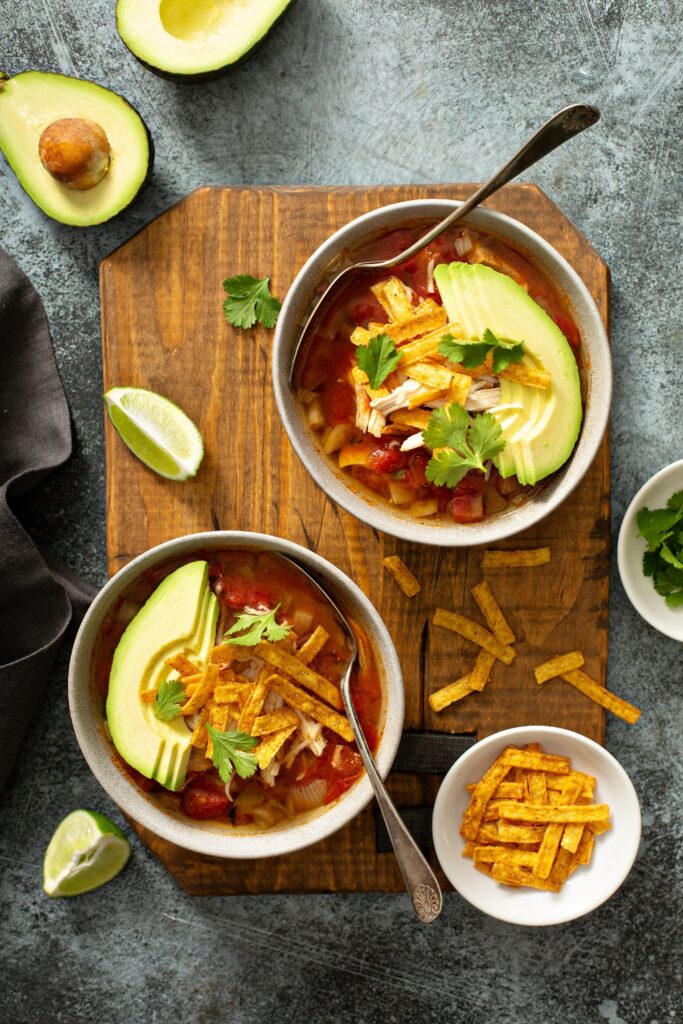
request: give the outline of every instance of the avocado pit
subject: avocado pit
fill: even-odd
[[[86,191],[96,186],[108,172],[111,161],[111,150],[108,138],[101,126],[86,118],[62,118],[51,123],[41,134],[38,148],[41,161],[46,170],[56,179],[69,188],[80,191]]]

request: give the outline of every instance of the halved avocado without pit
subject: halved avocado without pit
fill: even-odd
[[[263,41],[279,20],[293,4],[294,0],[117,0],[116,9],[117,28],[122,41],[135,57],[151,70],[162,76],[183,81],[209,80],[225,74],[249,57],[257,45]]]
[[[153,145],[145,123],[135,109],[121,95],[92,82],[49,72],[27,71],[10,78],[0,73],[0,148],[25,191],[47,215],[65,224],[82,227],[103,223],[118,214],[135,199],[150,175],[153,162]]]

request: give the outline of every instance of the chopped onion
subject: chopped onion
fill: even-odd
[[[434,255],[430,260],[427,266],[427,292],[431,294],[435,293],[434,278],[434,268],[436,260]]]
[[[472,249],[473,245],[471,238],[468,232],[464,231],[461,235],[457,236],[454,241],[454,247],[458,255],[463,256],[467,254]]]
[[[327,794],[328,786],[324,779],[316,779],[302,786],[292,786],[289,791],[290,793],[292,806],[295,811],[302,811],[314,809],[322,804]]]
[[[420,431],[411,435],[404,440],[399,449],[404,452],[418,449],[424,445],[424,438],[422,432]]]

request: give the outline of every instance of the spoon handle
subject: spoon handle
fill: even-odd
[[[352,666],[349,666],[341,687],[346,712],[352,724],[358,748],[373,789],[416,915],[422,923],[432,923],[442,911],[443,899],[439,884],[430,866],[406,827],[390,797],[377,769],[350,697],[349,682]]]
[[[514,154],[512,158],[456,210],[396,257],[382,262],[382,266],[391,267],[409,258],[504,185],[561,145],[599,120],[600,112],[596,107],[586,104],[574,104],[561,109],[552,117]]]

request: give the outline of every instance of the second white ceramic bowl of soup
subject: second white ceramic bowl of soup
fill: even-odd
[[[188,560],[188,556],[210,560],[212,552],[241,550],[285,554],[313,574],[359,626],[369,641],[379,673],[382,695],[376,762],[381,775],[386,777],[397,751],[404,720],[404,695],[400,663],[388,632],[377,611],[354,582],[332,564],[311,551],[285,540],[262,534],[233,531],[217,531],[186,536],[166,542],[142,554],[117,573],[96,596],[81,625],[73,649],[69,674],[69,698],[71,715],[76,737],[88,764],[103,788],[123,811],[153,833],[181,847],[209,856],[243,859],[269,857],[293,852],[330,836],[357,815],[372,798],[372,789],[365,774],[335,801],[264,830],[251,824],[239,828],[217,820],[191,820],[179,809],[162,805],[154,792],[144,792],[124,768],[108,733],[103,690],[106,682],[98,668],[97,656],[103,633],[114,616],[121,615],[121,603],[137,582],[169,565]]]
[[[310,429],[300,403],[290,384],[290,374],[300,330],[332,266],[345,265],[354,252],[365,247],[375,238],[405,226],[431,225],[462,204],[454,200],[415,200],[382,207],[359,217],[335,233],[313,253],[296,277],[286,297],[276,325],[273,353],[273,385],[280,416],[292,445],[311,475],[328,496],[366,524],[405,540],[439,546],[466,546],[495,543],[533,526],[560,505],[580,482],[596,455],[608,423],[611,395],[611,361],[607,335],[598,308],[581,278],[552,246],[522,223],[490,209],[479,208],[470,213],[463,224],[496,237],[530,259],[531,263],[543,272],[562,297],[581,336],[581,380],[583,403],[583,420],[579,438],[568,461],[547,479],[526,503],[472,523],[457,523],[444,519],[418,519],[358,485],[323,452],[319,437]]]

